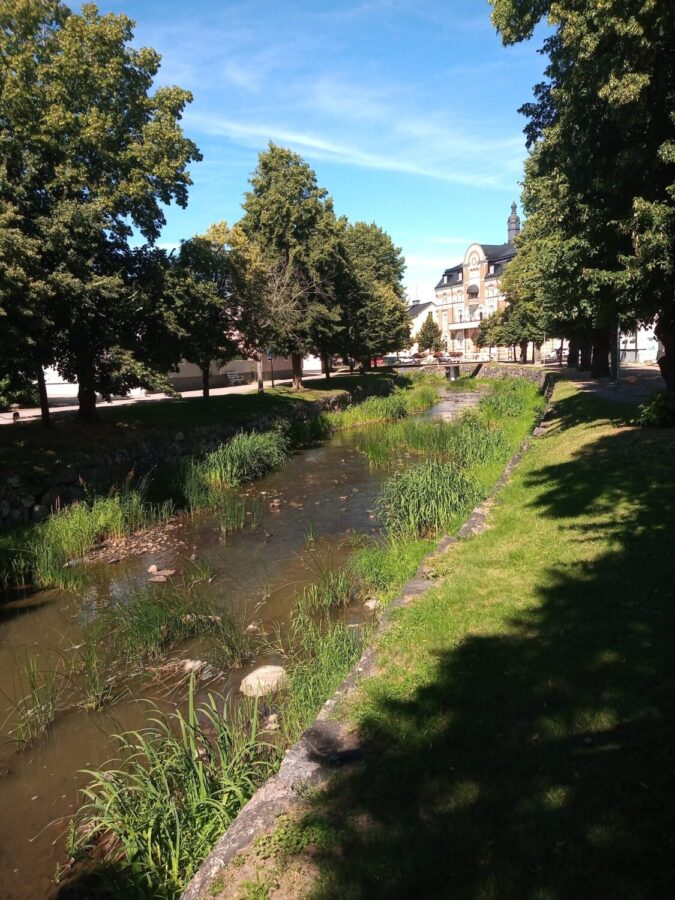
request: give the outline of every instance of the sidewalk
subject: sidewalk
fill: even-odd
[[[656,392],[665,389],[665,384],[657,364],[640,365],[634,364],[624,364],[621,369],[619,385],[615,384],[606,378],[600,379],[589,379],[585,373],[579,373],[579,378],[574,380],[581,391],[594,394],[610,401],[637,405],[646,401]]]

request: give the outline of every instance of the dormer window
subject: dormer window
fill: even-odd
[[[489,265],[489,274],[494,274],[495,272],[495,265],[496,264],[492,263],[490,264]]]
[[[460,283],[463,279],[463,273],[460,271],[457,276],[457,279]]]

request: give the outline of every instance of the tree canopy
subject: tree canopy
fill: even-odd
[[[97,389],[105,396],[146,382],[162,359],[153,359],[157,345],[141,344],[137,339],[147,307],[144,299],[154,280],[139,276],[140,255],[128,245],[134,229],[150,243],[156,240],[165,221],[163,206],[173,201],[185,207],[190,180],[187,165],[201,156],[193,142],[184,137],[178,120],[192,95],[178,87],[151,88],[161,60],[153,49],[132,47],[133,23],[124,15],[101,15],[93,4],[85,4],[80,15],[51,0],[7,0],[0,12],[0,77],[3,87],[0,97],[0,199],[2,213],[11,216],[22,239],[24,257],[31,256],[29,292],[46,300],[39,341],[33,341],[30,329],[25,330],[18,357],[31,361],[34,370],[54,362],[64,376],[78,380],[81,415],[93,416]],[[12,321],[21,320],[24,293],[3,292],[0,305]],[[161,311],[161,302],[151,304],[155,319]]]
[[[521,107],[528,120],[526,132],[531,154],[526,166],[523,199],[527,220],[518,241],[519,254],[504,281],[508,293],[537,299],[550,321],[575,332],[582,324],[595,330],[599,374],[606,365],[609,332],[618,321],[626,328],[656,320],[656,331],[666,350],[660,366],[669,389],[675,390],[675,59],[675,18],[667,0],[591,0],[582,4],[572,0],[492,0],[494,23],[506,44],[528,39],[544,17],[553,29],[542,49],[548,56],[545,81],[534,88],[534,101]]]

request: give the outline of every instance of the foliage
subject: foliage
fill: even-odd
[[[250,179],[251,189],[244,197],[244,215],[238,226],[251,246],[258,249],[257,259],[267,272],[264,282],[265,303],[285,311],[273,324],[270,346],[277,351],[294,356],[294,383],[299,386],[301,356],[310,351],[324,355],[336,348],[340,328],[335,296],[335,285],[340,262],[338,239],[339,229],[327,191],[318,186],[315,173],[301,157],[289,150],[270,143],[268,149],[259,155],[257,167]]]
[[[364,360],[368,364],[370,359],[405,347],[409,339],[409,317],[402,286],[402,280],[405,264],[400,249],[394,245],[391,237],[374,223],[357,222],[345,225],[342,238],[348,271],[340,283],[340,303],[342,311],[342,329],[340,341],[342,351],[348,358]]]
[[[84,5],[79,15],[53,0],[40,0],[28,4],[10,0],[0,15],[0,56],[3,61],[3,91],[0,100],[0,217],[8,227],[0,243],[0,305],[10,324],[9,339],[21,338],[15,350],[18,361],[33,377],[42,364],[55,362],[63,376],[79,380],[81,414],[93,416],[96,390],[106,397],[140,384],[156,383],[155,371],[165,371],[172,360],[167,357],[169,325],[162,281],[163,251],[150,248],[131,249],[128,242],[134,230],[153,243],[165,222],[163,206],[173,201],[185,207],[190,180],[186,166],[200,156],[196,146],[184,137],[178,121],[191,94],[176,87],[151,88],[161,61],[155,50],[132,47],[132,23],[125,15],[101,15],[93,4]],[[10,273],[6,259],[18,262]]]
[[[83,793],[88,802],[78,811],[77,849],[84,855],[102,839],[120,855],[125,881],[154,896],[177,897],[206,854],[256,789],[273,770],[279,752],[260,737],[256,705],[236,707],[210,693],[206,701],[196,706],[194,681],[190,686],[187,714],[177,711],[169,716],[154,708],[151,728],[118,736],[118,759],[106,771],[90,772],[91,781]]]
[[[395,535],[426,537],[445,533],[483,497],[478,484],[451,463],[429,460],[392,476],[384,484],[377,506],[379,517],[388,531]]]
[[[435,321],[432,313],[429,313],[417,336],[417,342],[418,346],[421,351],[435,351],[440,350],[442,345],[441,340],[442,335],[439,327]]]
[[[675,397],[667,393],[657,393],[648,401],[638,407],[638,414],[635,420],[635,424],[645,427],[670,428],[675,426]]]
[[[670,4],[664,0],[644,4],[636,0],[578,3],[573,0],[553,3],[548,0],[493,0],[493,20],[506,44],[528,39],[539,21],[547,17],[552,28],[542,46],[549,59],[544,82],[534,87],[534,100],[521,108],[528,119],[526,134],[532,152],[526,164],[523,200],[528,219],[518,241],[518,254],[504,276],[507,296],[539,307],[556,329],[572,335],[591,325],[596,331],[597,373],[606,367],[609,333],[618,320],[625,328],[656,319],[656,332],[666,351],[659,363],[669,391],[675,390],[675,301],[672,288],[675,268],[675,105],[675,65],[672,52],[675,30]]]

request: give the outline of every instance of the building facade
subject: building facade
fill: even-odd
[[[506,266],[515,255],[515,239],[520,230],[520,220],[513,202],[507,222],[507,242],[500,245],[473,243],[467,248],[462,262],[445,270],[435,289],[436,305],[436,320],[448,351],[461,353],[467,357],[480,352],[475,342],[478,327],[482,319],[505,307],[506,301],[500,286],[500,280]]]

